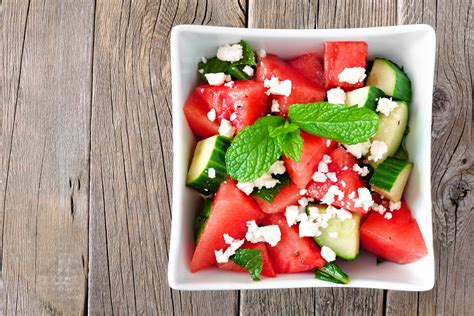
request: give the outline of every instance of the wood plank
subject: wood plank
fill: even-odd
[[[169,32],[174,24],[216,24],[242,27],[246,21],[243,11],[246,3],[211,1],[139,1],[135,2],[125,1],[121,6],[105,1],[96,3],[95,38],[93,72],[93,87],[91,151],[91,220],[90,224],[91,252],[90,257],[89,310],[92,314],[107,313],[143,313],[165,315],[178,314],[218,314],[237,313],[238,292],[180,292],[170,290],[167,280],[167,271],[170,224],[170,206],[172,175],[172,151],[169,46]]]
[[[280,28],[330,28],[378,26],[395,24],[397,19],[397,8],[395,2],[387,1],[303,1],[261,1],[255,0],[249,2],[249,10],[248,27]],[[241,291],[240,307],[242,315],[253,314],[257,307],[259,314],[271,315],[282,314],[319,314],[323,315],[360,314],[374,315],[383,313],[384,291],[378,290],[356,289],[295,289],[278,291],[271,290],[253,291]]]
[[[89,159],[92,29],[94,5],[92,1],[57,1],[49,2],[3,1],[2,6],[3,17],[2,40],[3,50],[2,93],[3,97],[2,148],[2,232],[3,246],[2,275],[3,281],[2,314],[38,314],[42,313],[73,314],[83,313],[87,294]]]
[[[424,1],[404,0],[399,3],[399,22],[403,24],[418,23],[427,23],[435,28],[437,35],[437,66],[433,102],[432,187],[435,245],[436,273],[436,284],[432,291],[417,293],[389,292],[387,298],[387,314],[406,314],[406,302],[418,302],[417,313],[424,315],[471,315],[474,308],[474,272],[472,268],[474,246],[471,241],[474,237],[473,190],[474,186],[473,147],[473,85],[474,45],[473,10],[472,1]]]

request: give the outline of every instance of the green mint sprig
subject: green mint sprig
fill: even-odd
[[[262,272],[263,266],[262,251],[253,249],[243,249],[241,248],[236,250],[234,255],[231,258],[232,261],[245,269],[249,272],[251,277],[253,281],[259,281],[261,272]]]
[[[325,264],[325,266],[315,271],[315,278],[318,279],[329,282],[341,284],[347,284],[351,281],[347,274],[344,273],[335,263],[329,262]]]

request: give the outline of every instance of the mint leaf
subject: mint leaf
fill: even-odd
[[[277,185],[272,188],[263,188],[254,192],[253,195],[258,197],[264,200],[269,203],[272,203],[275,197],[281,189],[291,183],[288,175],[286,174],[282,174],[284,175],[278,175],[274,176],[274,178],[279,180],[280,181]]]
[[[232,256],[231,259],[235,263],[247,270],[250,274],[253,281],[259,281],[261,272],[263,268],[262,252],[261,250],[247,249],[240,249],[235,250],[235,255]]]
[[[269,126],[269,133],[270,137],[276,137],[290,133],[299,129],[298,125],[288,122],[290,121],[285,121],[284,124],[276,127]]]
[[[242,40],[238,43],[242,46],[243,50],[243,58],[235,63],[233,63],[237,65],[241,65],[246,66],[244,65],[253,66],[257,66],[255,55],[253,50],[251,46],[245,41]]]
[[[300,162],[300,158],[303,148],[303,140],[299,129],[292,132],[288,133],[284,135],[280,135],[277,139],[280,146],[284,155],[296,162]]]
[[[198,66],[198,70],[202,70],[201,76],[203,80],[205,80],[205,76],[203,75],[210,73],[220,73],[218,72],[228,73],[229,67],[230,67],[230,63],[225,61],[220,60],[216,57],[215,57],[208,59],[206,63],[200,62],[199,62]]]
[[[297,124],[303,130],[309,133],[331,139],[346,144],[357,144],[365,141],[375,134],[378,128],[378,115],[373,111],[366,108],[359,108],[356,106],[336,105],[325,102],[316,102],[318,103],[298,104],[290,105],[288,116],[292,122]]]
[[[252,126],[248,126],[241,130],[234,139],[225,156],[226,166],[229,175],[234,179],[240,182],[246,182],[253,181],[267,172],[273,163],[279,159],[282,153],[282,149],[279,145],[277,140],[269,136],[269,128],[279,126],[283,124],[283,118],[276,116],[266,116],[258,119]]]
[[[251,79],[247,74],[242,71],[239,67],[233,64],[231,64],[228,69],[228,74],[230,74],[232,78],[239,80],[247,80]]]
[[[315,278],[325,281],[342,284],[347,284],[350,282],[350,278],[334,263],[330,262],[328,262],[325,266],[315,271]]]

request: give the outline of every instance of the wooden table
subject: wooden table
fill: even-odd
[[[214,0],[202,1],[88,0],[74,1],[0,0],[2,33],[2,105],[1,244],[1,306],[3,314],[79,314],[87,311],[93,314],[154,314],[165,315],[284,314],[373,314],[474,315],[474,246],[473,89],[474,41],[472,0],[324,1]],[[169,248],[172,152],[169,44],[170,28],[184,23],[267,28],[335,28],[427,23],[437,31],[437,64],[433,111],[432,184],[436,266],[436,285],[432,291],[420,293],[350,289],[305,289],[213,292],[181,292],[170,290],[167,283],[167,252]]]

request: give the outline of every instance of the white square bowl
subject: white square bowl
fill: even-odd
[[[171,35],[171,60],[173,116],[173,195],[171,240],[169,257],[168,278],[171,288],[182,290],[220,290],[319,287],[349,287],[417,291],[430,290],[434,284],[434,262],[431,205],[431,130],[432,100],[436,39],[434,30],[429,25],[413,25],[352,29],[284,30],[264,29],[249,29],[205,26],[181,25],[173,28]],[[201,56],[214,56],[218,47],[226,43],[236,42],[242,39],[250,43],[254,49],[262,48],[283,58],[291,58],[306,52],[317,51],[322,57],[323,41],[338,40],[356,40],[368,42],[369,59],[379,56],[385,57],[401,65],[412,81],[413,96],[410,106],[410,132],[406,140],[411,159],[415,164],[404,197],[418,223],[428,248],[428,255],[417,262],[403,265],[387,262],[377,266],[375,257],[363,252],[355,262],[338,262],[343,270],[352,278],[349,285],[339,285],[316,280],[312,272],[293,274],[282,274],[275,278],[265,278],[258,282],[252,282],[249,275],[225,271],[212,268],[191,274],[189,267],[194,246],[193,237],[193,226],[200,195],[185,186],[186,173],[196,139],[187,125],[182,109],[185,101],[196,84],[198,79],[196,68]]]

